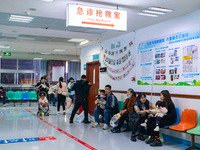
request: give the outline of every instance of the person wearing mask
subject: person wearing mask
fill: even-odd
[[[70,90],[75,91],[75,105],[72,112],[70,119],[70,123],[73,123],[73,120],[76,113],[80,107],[81,106],[83,107],[84,113],[84,119],[83,123],[91,123],[88,120],[88,102],[89,90],[91,86],[91,85],[86,79],[86,75],[82,75],[81,78],[81,80],[76,81],[76,82],[72,87]]]
[[[104,110],[103,111],[104,119],[104,123],[103,130],[107,130],[109,125],[109,120],[110,114],[115,114],[119,112],[118,105],[118,101],[116,97],[112,92],[111,90],[111,86],[110,85],[106,85],[105,87],[106,99],[106,105],[104,106],[100,106],[100,109]],[[96,107],[94,111],[95,118],[95,122],[93,126],[91,127],[95,128],[99,126],[100,125],[99,118],[99,111]]]
[[[159,127],[161,128],[165,126],[168,126],[174,124],[176,120],[175,121],[176,115],[176,111],[175,106],[171,98],[171,96],[168,90],[162,90],[160,96],[160,100],[164,102],[165,106],[166,107],[168,111],[166,115],[162,117],[159,121]],[[162,146],[159,135],[159,131],[155,131],[156,125],[157,127],[157,122],[156,117],[152,117],[148,119],[147,124],[147,134],[149,135],[149,139],[146,142],[146,144],[151,144],[149,145],[154,147],[157,146]]]
[[[63,115],[65,115],[65,103],[67,92],[67,87],[65,82],[64,81],[63,77],[60,77],[59,79],[59,83],[57,85],[58,101],[57,109],[57,113],[59,116],[60,112],[60,105],[62,105],[63,109]]]
[[[0,99],[3,99],[3,107],[6,107],[6,92],[5,92],[3,87],[1,85],[0,90]]]
[[[134,104],[133,103],[133,108],[129,116],[130,122],[132,126],[132,130],[131,141],[135,142],[136,140],[136,132],[139,126],[139,134],[138,139],[142,141],[146,140],[145,139],[144,134],[145,129],[141,124],[145,122],[146,119],[148,119],[149,111],[149,109],[153,109],[152,104],[152,103],[148,102],[150,101],[146,99],[146,94],[144,93],[139,93]]]
[[[68,89],[69,91],[68,92],[69,98],[71,98],[73,104],[74,100],[75,92],[74,90],[70,90],[69,89],[71,89],[75,83],[74,80],[75,79],[71,77],[69,80],[68,87]]]
[[[124,122],[128,117],[129,114],[133,107],[133,105],[136,99],[136,95],[133,89],[131,88],[129,88],[127,92],[127,98],[124,103],[124,105],[121,111],[120,112],[121,116],[119,120],[118,126],[112,129],[111,132],[114,133],[118,133],[122,131],[120,130]]]

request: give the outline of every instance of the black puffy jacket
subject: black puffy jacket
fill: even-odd
[[[88,81],[80,80],[76,81],[76,82],[71,89],[71,90],[75,90],[76,101],[77,100],[87,100],[87,99],[89,95],[89,90],[91,86]]]

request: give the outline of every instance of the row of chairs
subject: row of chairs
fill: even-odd
[[[191,135],[191,142],[192,144],[190,148],[188,148],[188,150],[191,149],[200,149],[200,148],[196,147],[195,144],[195,135],[200,136],[200,113],[199,116],[199,120],[197,125],[197,114],[196,110],[190,109],[185,109],[182,111],[181,118],[180,117],[179,108],[176,108],[176,122],[172,125],[163,127],[166,129],[174,130],[177,131],[187,133]],[[118,101],[118,107],[120,111],[123,108],[124,102],[122,101]]]
[[[15,105],[15,104],[17,101],[21,101],[21,105],[23,100],[25,101],[29,101],[29,106],[31,106],[31,101],[33,101],[37,100],[37,92],[35,91],[22,91],[24,92],[20,91],[15,91],[17,92],[12,91],[8,91],[7,93],[6,91],[7,100],[9,101],[13,101],[14,103],[14,107]]]

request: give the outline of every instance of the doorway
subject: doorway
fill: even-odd
[[[87,63],[86,66],[86,71],[87,81],[91,83],[92,86],[91,87],[89,93],[88,101],[89,113],[92,115],[94,115],[94,110],[96,107],[95,102],[95,98],[98,94],[99,84],[99,61],[92,61],[94,62]]]

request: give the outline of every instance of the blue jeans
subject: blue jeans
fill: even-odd
[[[56,101],[55,95],[53,93],[49,94],[48,93],[48,98],[54,99],[52,101],[53,101],[53,105],[55,105]],[[51,104],[51,100],[50,102],[49,100],[49,104]]]
[[[72,100],[72,104],[74,101],[74,95],[69,95],[69,98],[73,99]]]
[[[114,111],[113,110],[105,109],[103,110],[104,122],[105,123],[108,125],[109,125],[109,118],[110,114],[114,114]],[[95,122],[99,123],[99,113],[98,108],[95,108],[94,111],[95,118]]]
[[[1,100],[2,98],[3,100],[3,104],[6,104],[6,95],[4,95],[3,98],[0,97]]]

